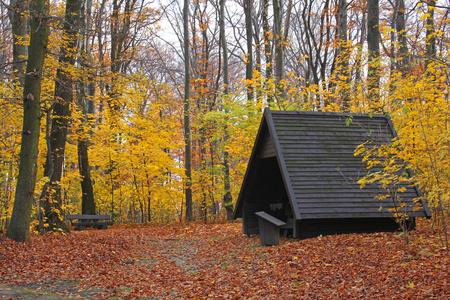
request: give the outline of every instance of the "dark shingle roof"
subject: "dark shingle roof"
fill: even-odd
[[[347,218],[384,217],[391,215],[386,209],[393,207],[392,201],[381,201],[375,196],[387,193],[374,184],[361,189],[357,181],[368,173],[365,162],[362,162],[362,157],[353,155],[357,146],[367,141],[371,141],[376,144],[388,144],[396,134],[390,119],[383,115],[353,114],[306,112],[273,111],[266,109],[261,124],[249,164],[248,169],[254,167],[257,160],[267,157],[276,156],[278,165],[295,219]],[[243,203],[251,192],[256,181],[247,177],[258,176],[258,173],[247,170],[235,210],[235,217],[240,217]],[[415,187],[405,185],[406,192],[400,194],[402,200],[408,204],[412,204],[415,198],[422,196],[421,192]],[[428,217],[432,215],[423,201],[424,209],[413,211],[409,208],[408,215],[416,217]]]

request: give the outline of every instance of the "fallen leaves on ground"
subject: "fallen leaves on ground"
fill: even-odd
[[[259,237],[242,236],[240,223],[135,226],[114,227],[107,230],[89,230],[67,234],[33,235],[27,244],[15,242],[0,235],[0,269],[1,283],[5,285],[53,285],[59,282],[71,282],[72,289],[82,291],[94,288],[100,291],[94,296],[105,299],[112,296],[128,299],[150,298],[155,299],[310,299],[335,299],[352,298],[375,299],[448,299],[450,295],[449,254],[443,248],[436,230],[431,229],[429,221],[421,221],[417,230],[411,233],[412,245],[406,246],[403,238],[396,233],[354,234],[320,237],[306,240],[282,239],[280,246],[268,247],[259,247]]]

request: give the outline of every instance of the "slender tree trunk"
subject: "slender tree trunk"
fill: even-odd
[[[10,0],[10,8],[9,19],[10,19],[13,37],[13,70],[14,78],[23,86],[25,80],[24,73],[26,65],[27,55],[27,47],[25,42],[27,41],[27,20],[26,16],[28,12],[28,1],[24,0]]]
[[[189,21],[189,0],[184,0],[183,17],[184,46],[185,75],[184,107],[184,127],[185,149],[185,184],[186,218],[187,221],[192,221],[193,219],[192,185],[192,154],[191,137],[190,114],[190,76],[191,72],[190,67],[190,44]]]
[[[53,103],[50,107],[45,110],[46,114],[46,120],[45,137],[47,149],[46,160],[46,165],[44,175],[46,177],[49,179],[52,177],[53,169],[53,162],[51,150],[50,134],[51,134],[52,113],[55,103]],[[44,201],[39,201],[38,215],[38,222],[39,220],[38,228],[39,232],[43,232],[44,228]],[[39,199],[42,199],[46,197],[50,182],[50,180],[45,183],[40,196]]]
[[[396,1],[393,8],[393,13],[391,21],[390,42],[390,47],[388,57],[389,55],[390,61],[390,76],[389,89],[391,93],[395,87],[395,83],[394,72],[398,63],[396,60],[396,55],[395,51],[396,39],[395,30],[396,26],[396,22],[398,14],[398,1]]]
[[[225,111],[227,113],[229,113],[228,105],[229,89],[229,76],[228,51],[225,32],[225,16],[225,0],[220,0],[220,16],[219,20],[220,26],[220,41],[222,49],[223,57],[223,70],[224,92],[223,99]],[[227,118],[224,127],[224,157],[223,161],[224,175],[224,191],[223,204],[225,208],[226,212],[226,216],[228,220],[231,220],[233,216],[233,205],[232,200],[230,179],[229,152],[227,149],[227,145],[229,140],[229,132],[227,122]]]
[[[98,10],[98,15],[95,21],[95,34],[97,39],[98,51],[98,60],[100,67],[98,73],[100,80],[98,83],[99,90],[99,94],[103,94],[105,90],[107,90],[106,84],[104,79],[106,71],[106,67],[105,58],[106,54],[103,36],[104,36],[103,27],[105,27],[104,23],[104,18],[100,17],[105,14],[105,8],[107,0],[102,0],[100,6]],[[103,104],[101,100],[98,108],[99,112],[99,116],[97,118],[96,123],[99,124],[103,123],[103,120],[101,114],[103,111]]]
[[[381,110],[379,98],[380,70],[380,61],[379,63],[380,53],[379,42],[380,42],[379,19],[379,0],[367,0],[367,11],[368,15],[367,26],[367,37],[369,57],[368,80],[368,92],[370,104],[373,107],[374,111],[380,112]]]
[[[140,214],[141,214],[140,218],[141,216],[141,223],[144,224],[146,223],[145,218],[145,213],[144,204],[142,200],[139,200]]]
[[[201,193],[202,197],[200,211],[200,218],[203,218],[206,224],[207,216],[207,171],[206,148],[206,136],[205,123],[199,130],[199,146],[198,159],[200,164],[199,169],[198,182],[200,186],[200,190],[199,193]],[[199,108],[198,112],[201,114],[201,110]]]
[[[197,98],[197,112],[199,116],[202,116],[210,110],[211,105],[208,105],[208,94],[203,91],[208,90],[207,81],[208,68],[210,56],[209,55],[208,26],[204,19],[204,11],[200,9],[200,3],[196,2],[197,10],[200,13],[196,16],[199,20],[199,29],[201,37],[201,54],[200,56],[201,62],[198,67],[199,69],[199,77],[201,80],[198,86],[199,90],[197,94],[201,96]],[[207,134],[207,121],[201,119],[201,124],[198,130],[199,134],[198,143],[198,158],[200,171],[199,176],[200,192],[202,196],[200,211],[200,215],[204,222],[207,223],[208,201],[208,194],[207,196],[208,184],[207,180],[208,178],[206,151],[207,141],[206,142]],[[204,9],[206,9],[206,1]]]
[[[255,70],[260,74],[262,74],[262,42],[260,38],[260,25],[255,22],[253,22],[253,39],[255,46]],[[262,89],[258,88],[255,95],[256,97],[256,107],[261,108],[263,107],[262,102],[264,94]],[[264,81],[262,77],[260,75],[258,79],[260,86],[264,85]]]
[[[215,154],[215,150],[218,146],[218,142],[216,141],[210,141],[209,145],[210,161],[211,166],[210,171],[210,180],[211,184],[209,186],[209,196],[211,203],[212,213],[212,218],[214,221],[220,216],[219,213],[219,201],[216,201],[215,195],[216,177],[215,167],[216,167],[215,159],[216,155]]]
[[[405,9],[405,5],[404,0],[396,0],[396,7],[398,7],[396,17],[396,22],[397,42],[399,50],[400,58],[398,61],[398,68],[401,72],[405,74],[409,69],[409,56],[408,49],[406,32]]]
[[[81,178],[82,200],[82,214],[96,214],[96,209],[94,197],[94,193],[90,173],[90,168],[88,154],[88,144],[86,139],[82,138],[78,140],[78,165]]]
[[[266,82],[272,78],[273,70],[272,54],[271,37],[270,39],[271,34],[269,25],[268,16],[269,0],[263,0],[263,7],[262,16],[263,30],[264,48],[266,64],[265,68],[266,74],[265,73]],[[270,108],[273,104],[273,96],[269,93],[267,100]],[[267,89],[267,82],[266,87]]]
[[[129,39],[131,19],[133,9],[136,2],[131,0],[112,0],[113,10],[111,16],[111,29],[110,66],[111,75],[112,77],[110,83],[106,87],[109,98],[108,99],[108,103],[111,113],[111,125],[113,128],[117,128],[121,110],[120,95],[116,82],[116,78],[121,74],[125,74],[127,65],[126,44]],[[124,12],[120,12],[122,8]]]
[[[244,9],[246,29],[246,40],[247,44],[246,63],[246,78],[247,82],[251,82],[253,78],[253,33],[252,16],[253,0],[244,0]],[[247,86],[247,105],[249,106],[253,105],[254,95],[252,86]]]
[[[90,169],[89,159],[88,154],[88,149],[89,145],[87,137],[88,133],[84,132],[84,128],[80,128],[82,129],[78,132],[77,151],[78,149],[78,166],[81,179],[81,185],[82,195],[81,208],[82,214],[96,214],[96,207],[94,197],[94,192],[91,178]],[[85,97],[80,96],[78,102],[79,107],[82,109],[83,114],[81,124],[86,124],[86,114],[87,116]]]
[[[428,16],[426,22],[426,55],[425,68],[429,68],[428,67],[431,61],[435,58],[436,54],[436,40],[434,22],[434,14],[436,2],[435,0],[429,0],[428,3]]]
[[[93,186],[90,172],[91,168],[90,166],[88,153],[89,143],[87,138],[85,135],[88,133],[79,132],[78,143],[77,141],[78,162],[78,166],[81,179],[80,184],[81,184],[82,196],[81,206],[82,210],[82,214],[96,214],[96,207],[95,203]]]
[[[285,51],[286,47],[286,43],[288,40],[290,26],[292,9],[293,7],[293,0],[288,0],[288,2],[285,17],[283,37],[284,44],[283,45],[283,51]]]
[[[150,179],[150,177],[147,171],[144,173],[146,174],[147,188],[147,196],[148,200],[147,207],[147,218],[148,222],[151,222],[152,220],[152,213],[151,209],[152,207],[151,202],[152,204],[152,198],[151,187],[152,183]]]
[[[40,107],[41,85],[44,61],[48,40],[49,31],[48,20],[48,2],[45,0],[35,0],[30,3],[30,26],[31,30],[28,60],[24,84],[23,101],[24,110],[23,117],[22,140],[21,145],[19,167],[14,206],[9,227],[7,232],[7,236],[15,241],[25,242],[29,240],[29,233],[34,192],[36,180],[37,159],[40,128]]]
[[[84,127],[90,121],[88,116],[92,116],[95,112],[95,108],[92,100],[95,95],[95,89],[93,85],[93,77],[91,74],[93,71],[90,65],[91,59],[91,52],[88,32],[89,32],[91,25],[91,12],[92,0],[87,0],[85,6],[86,12],[81,15],[85,15],[84,34],[84,40],[83,47],[87,61],[83,64],[89,68],[88,71],[87,83],[80,81],[78,104],[83,113],[80,120],[83,125],[81,129],[78,133],[78,142],[77,146],[78,150],[78,164],[81,180],[82,200],[81,204],[82,210],[82,214],[95,214],[96,210],[93,187],[90,172],[91,168],[89,163],[88,152],[89,144],[88,137],[90,133],[84,131]]]
[[[283,86],[284,74],[284,61],[285,63],[284,54],[284,33],[282,32],[283,16],[283,5],[282,0],[273,0],[274,19],[275,53],[275,68],[276,86],[276,90],[277,98],[280,98],[281,102],[285,97],[285,90]]]
[[[350,87],[349,56],[347,44],[348,43],[347,34],[347,0],[339,0],[338,9],[338,47],[337,64],[337,68],[338,74],[344,78],[340,83],[342,84],[341,95],[341,104],[344,110],[345,111],[349,111],[350,105]]]
[[[360,72],[361,66],[362,49],[366,38],[366,16],[365,12],[363,12],[362,21],[361,19],[360,35],[360,39],[357,45],[357,49],[358,49],[355,61],[355,65],[354,69],[355,75],[355,84],[352,86],[355,88],[357,83],[358,84],[359,84],[361,80],[361,70]]]
[[[152,216],[151,218],[152,213],[151,208],[151,193],[152,192],[148,191],[148,195],[147,210],[147,217],[148,223],[152,222]]]
[[[57,78],[55,84],[55,105],[53,109],[53,114],[51,131],[50,136],[50,148],[46,151],[51,151],[52,155],[47,157],[52,160],[46,162],[44,172],[50,179],[49,185],[46,185],[47,190],[42,192],[41,201],[43,201],[44,215],[44,222],[49,225],[44,227],[44,231],[59,230],[68,231],[68,228],[61,214],[63,210],[61,182],[65,156],[65,148],[71,112],[70,106],[73,100],[73,94],[75,81],[73,80],[70,68],[75,66],[75,58],[77,54],[78,40],[77,35],[80,28],[80,20],[82,0],[68,0],[66,3],[65,22],[64,20],[63,35],[68,44],[60,48],[60,56],[59,61],[62,66],[57,69]],[[64,65],[68,65],[69,69],[63,69]]]

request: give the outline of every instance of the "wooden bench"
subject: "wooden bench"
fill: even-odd
[[[254,213],[258,216],[259,224],[259,233],[261,242],[261,246],[272,245],[279,245],[279,238],[280,234],[279,229],[282,226],[286,225],[286,223],[270,215],[263,211]]]
[[[94,227],[98,229],[107,229],[108,225],[110,226],[114,223],[110,221],[111,219],[110,215],[94,215],[78,214],[74,214],[72,215],[67,215],[67,219],[71,221],[71,225],[75,227],[75,230],[83,230],[87,227]],[[79,220],[77,221],[74,220]]]

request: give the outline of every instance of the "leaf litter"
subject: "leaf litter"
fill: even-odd
[[[116,226],[107,230],[89,230],[67,234],[32,235],[29,244],[17,243],[0,234],[0,267],[1,289],[17,286],[30,288],[37,296],[44,289],[69,299],[107,299],[113,297],[124,299],[338,299],[346,298],[365,299],[381,298],[398,299],[448,299],[450,295],[449,254],[443,250],[437,230],[432,229],[429,221],[420,221],[416,231],[411,232],[412,245],[406,246],[402,237],[395,233],[353,234],[330,236],[301,240],[281,238],[280,246],[260,247],[259,237],[247,237],[241,233],[241,222],[215,224],[141,225]]]

